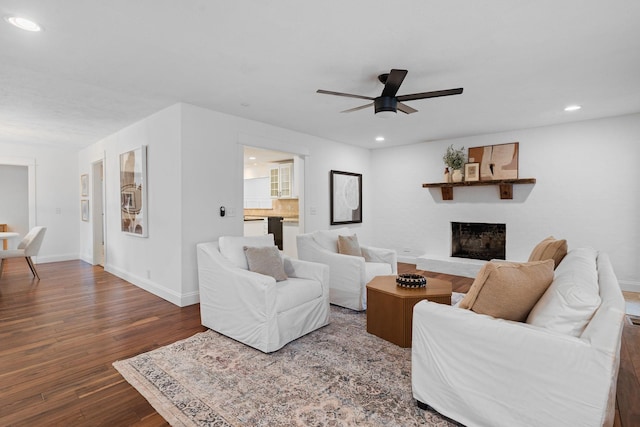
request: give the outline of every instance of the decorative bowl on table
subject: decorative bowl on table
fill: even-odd
[[[426,286],[427,281],[425,277],[421,275],[417,274],[406,273],[404,274],[399,274],[396,279],[396,282],[398,286],[406,288],[421,288]]]

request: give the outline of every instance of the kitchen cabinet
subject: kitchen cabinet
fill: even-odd
[[[296,237],[299,233],[299,223],[296,221],[289,221],[285,220],[283,223],[283,252],[287,255],[294,258],[298,258],[297,251],[297,244]]]
[[[259,236],[267,234],[266,223],[266,219],[262,219],[258,220],[244,220],[244,236]]]
[[[272,209],[272,199],[270,195],[270,181],[269,177],[264,177],[260,178],[244,179],[244,208]]]
[[[284,163],[270,169],[270,194],[271,198],[290,198],[294,197],[293,190],[293,163]]]

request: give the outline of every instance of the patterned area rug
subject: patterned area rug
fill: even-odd
[[[366,332],[366,314],[331,306],[331,324],[303,337],[270,354],[265,354],[210,330],[187,339],[113,364],[126,380],[135,387],[172,426],[454,426],[459,425],[436,413],[418,409],[411,390],[411,349],[403,349]]]

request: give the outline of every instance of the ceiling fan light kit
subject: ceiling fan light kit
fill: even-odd
[[[317,93],[361,99],[373,101],[372,103],[342,111],[345,113],[361,110],[373,105],[375,115],[382,117],[394,117],[398,110],[406,114],[410,114],[419,111],[403,103],[403,101],[407,101],[437,97],[456,95],[463,93],[463,88],[434,91],[396,96],[399,88],[408,72],[407,70],[392,69],[389,73],[380,74],[378,77],[379,81],[385,85],[380,97],[373,97],[330,91],[319,89]]]

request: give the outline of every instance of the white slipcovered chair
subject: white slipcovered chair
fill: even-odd
[[[41,246],[46,231],[46,227],[38,226],[31,229],[19,244],[17,249],[0,251],[0,276],[1,278],[4,265],[5,259],[12,258],[19,258],[24,257],[34,277],[40,279],[32,259],[31,257],[37,255]]]
[[[325,265],[297,260],[280,253],[287,279],[278,282],[273,277],[250,271],[243,247],[275,247],[273,234],[262,236],[242,237],[222,236],[218,241],[198,244],[197,249],[201,321],[204,326],[266,353],[275,351],[294,340],[329,323],[329,269]]]
[[[338,236],[350,236],[354,234],[348,227],[338,229],[317,231],[297,236],[298,257],[303,260],[321,263],[328,265],[330,269],[330,303],[354,310],[361,311],[366,309],[366,284],[376,276],[397,274],[397,253],[393,250],[360,245],[362,256],[345,255],[338,252]]]

